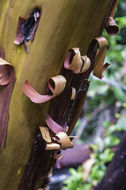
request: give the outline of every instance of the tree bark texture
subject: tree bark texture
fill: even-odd
[[[44,186],[47,182],[47,176],[54,163],[53,157],[54,153],[53,151],[45,151],[45,143],[42,139],[39,129],[39,125],[45,125],[43,114],[43,105],[33,103],[23,94],[23,85],[26,80],[30,81],[33,87],[41,93],[44,94],[46,90],[48,79],[60,73],[65,76],[71,85],[73,85],[79,89],[80,81],[87,81],[81,84],[85,90],[80,93],[73,105],[68,100],[69,93],[65,92],[60,96],[51,101],[51,103],[47,105],[51,115],[56,122],[62,125],[68,120],[69,126],[68,134],[70,134],[76,122],[84,102],[88,86],[87,80],[93,68],[92,64],[87,73],[74,76],[71,71],[65,71],[63,67],[63,63],[66,53],[70,48],[79,47],[82,54],[85,56],[86,52],[93,61],[95,49],[89,46],[93,38],[100,36],[104,28],[106,20],[110,13],[115,0],[67,0],[29,0],[25,1],[17,0],[0,0],[0,47],[4,49],[5,53],[5,60],[12,64],[14,66],[16,78],[15,84],[9,108],[9,120],[6,140],[4,148],[0,148],[0,190],[33,190]],[[27,18],[28,16],[35,7],[39,7],[42,11],[42,13],[36,33],[33,41],[30,45],[28,54],[25,52],[24,45],[16,45],[13,43],[16,33],[19,17]]]

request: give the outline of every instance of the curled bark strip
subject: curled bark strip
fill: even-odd
[[[107,24],[106,22],[106,27],[105,27],[107,32],[110,36],[114,36],[118,33],[119,29],[118,26],[113,17],[108,17]]]
[[[56,134],[59,132],[63,132],[64,130],[65,129],[58,124],[51,118],[49,114],[45,113],[45,121],[47,125],[52,132]]]
[[[89,68],[91,64],[91,59],[90,61],[89,57],[87,57],[86,55],[81,57],[83,62],[83,65],[80,73],[82,73],[86,72]]]
[[[65,60],[64,65],[65,68],[71,70],[75,73],[79,73],[82,67],[83,63],[82,58],[81,60],[81,55],[79,49],[80,48],[73,48],[71,49],[67,52]]]
[[[0,86],[4,86],[8,84],[12,81],[14,68],[13,67],[13,66],[6,61],[0,58]]]
[[[100,37],[96,38],[93,40],[96,44],[98,48],[97,52],[96,53],[95,62],[93,72],[93,74],[97,77],[101,79],[103,76],[103,72],[108,65],[109,64],[105,65],[107,64],[104,65],[104,62],[106,54],[108,42],[107,41],[104,37]]]
[[[82,56],[81,58],[81,56],[79,48],[74,48],[70,49],[67,53],[64,64],[64,68],[68,69],[73,71],[73,73],[78,74],[85,72],[89,69],[91,63],[90,59],[86,56]]]
[[[24,94],[28,97],[29,97],[32,102],[37,103],[43,103],[48,101],[60,94],[62,93],[66,85],[66,80],[62,75],[58,75],[54,77],[51,77],[48,82],[48,86],[50,91],[51,91],[52,95],[42,95],[37,92],[30,84],[28,81],[25,82],[23,88]]]
[[[47,143],[45,149],[48,150],[60,150],[60,144],[56,143]]]
[[[61,144],[61,149],[72,148],[73,148],[73,144],[70,139],[70,138],[67,134],[63,132],[58,132],[60,133],[57,133],[55,137],[56,137],[57,141],[57,142]]]
[[[49,129],[46,127],[39,127],[40,129],[40,131],[42,135],[42,137],[46,142],[51,143],[52,141],[50,136]]]
[[[7,134],[8,123],[9,115],[9,109],[10,101],[14,86],[15,80],[15,74],[13,66],[6,61],[0,58],[0,146],[3,147],[4,147]]]
[[[70,137],[64,132],[60,132],[58,133],[53,137],[52,138],[54,142],[50,143],[47,143],[46,146],[46,150],[57,150],[62,149],[73,148],[73,144],[70,138],[72,137]]]
[[[119,30],[118,26],[114,19],[112,18],[114,17],[118,2],[118,0],[115,0],[114,3],[113,7],[109,16],[107,20],[107,22],[105,28],[107,32],[110,36],[113,36],[117,34]]]
[[[42,135],[43,139],[45,140],[47,144],[46,145],[46,150],[54,150],[61,149],[72,148],[73,146],[73,144],[70,139],[72,137],[70,137],[65,133],[63,128],[52,119],[49,115],[50,114],[44,113],[45,115],[45,121],[47,125],[52,132],[56,134],[54,137],[51,137],[49,132],[48,128],[44,127],[40,127],[40,128]],[[53,143],[52,141],[53,139]]]

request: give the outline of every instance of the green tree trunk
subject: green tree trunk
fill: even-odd
[[[114,0],[66,0],[68,1],[60,0],[28,0],[24,1],[18,0],[0,0],[0,47],[4,49],[5,53],[5,60],[14,66],[16,76],[16,80],[9,108],[9,118],[6,142],[4,147],[0,149],[0,190],[31,190],[39,188],[42,184],[46,183],[46,177],[53,163],[50,163],[50,158],[53,154],[48,151],[45,151],[44,147],[45,145],[39,134],[39,126],[44,124],[43,113],[43,105],[33,103],[23,94],[23,85],[26,79],[31,83],[33,87],[41,93],[44,94],[48,79],[52,76],[54,76],[60,73],[67,50],[73,47],[79,47],[82,54],[85,55],[92,39],[100,35],[104,27],[106,19],[111,10]],[[16,45],[13,43],[16,33],[19,16],[25,18],[27,18],[29,14],[35,7],[41,8],[42,13],[37,30],[35,34],[35,37],[29,48],[29,53],[27,54],[24,48],[24,45]],[[72,129],[75,124],[79,113],[81,109],[84,98],[82,98],[78,105],[74,115],[74,118],[71,123]],[[86,91],[83,96],[85,97]],[[92,68],[90,70],[91,73]]]

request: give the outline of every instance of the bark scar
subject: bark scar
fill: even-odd
[[[35,34],[36,30],[38,26],[41,14],[41,10],[39,8],[35,8],[30,14],[28,18],[26,19],[25,19],[21,17],[19,17],[17,29],[16,36],[14,40],[14,44],[19,45],[24,42],[24,45],[26,53],[28,53],[27,43],[30,41],[33,41]]]

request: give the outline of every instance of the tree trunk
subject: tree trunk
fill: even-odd
[[[126,188],[126,148],[125,150],[126,144],[126,133],[125,133],[122,140],[114,157],[108,168],[106,173],[104,177],[96,188],[96,190],[114,190],[125,190]]]
[[[55,161],[54,158],[54,151],[45,151],[45,143],[42,139],[39,129],[39,125],[45,125],[43,114],[43,105],[31,102],[23,93],[23,84],[27,79],[35,89],[44,95],[48,79],[60,73],[67,79],[69,87],[75,86],[79,91],[80,82],[85,90],[83,90],[78,95],[74,103],[68,102],[69,93],[65,90],[62,94],[51,101],[51,104],[47,104],[48,111],[50,109],[50,114],[56,122],[63,126],[67,122],[69,125],[68,134],[70,134],[76,122],[82,107],[86,94],[88,88],[88,84],[87,80],[93,68],[95,48],[93,47],[88,47],[93,38],[100,36],[104,28],[106,20],[110,13],[115,1],[113,0],[77,0],[66,1],[62,0],[28,0],[23,2],[20,0],[1,0],[0,5],[0,46],[5,52],[5,60],[14,66],[16,79],[14,89],[11,87],[11,91],[13,90],[12,98],[9,94],[9,98],[1,95],[2,98],[0,102],[0,124],[2,127],[3,119],[3,114],[8,125],[7,135],[6,139],[5,146],[0,149],[0,190],[31,190],[39,188],[40,186],[44,187],[47,183],[47,177],[49,172]],[[34,40],[30,43],[29,52],[27,54],[23,45],[16,45],[13,43],[15,38],[19,17],[28,18],[28,16],[36,6],[43,11],[35,34]],[[63,63],[67,50],[74,47],[79,47],[82,54],[85,56],[86,52],[92,61],[92,63],[87,73],[76,75],[69,71],[65,70],[63,67]],[[0,87],[0,95],[4,91],[8,93],[7,89],[8,85]],[[3,109],[7,107],[9,109]]]

